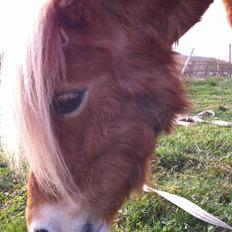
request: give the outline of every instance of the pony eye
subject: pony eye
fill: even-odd
[[[67,93],[60,94],[56,95],[53,101],[53,107],[56,113],[60,116],[67,116],[79,109],[79,107],[80,107],[85,95],[85,90],[80,90],[82,91],[75,91]]]

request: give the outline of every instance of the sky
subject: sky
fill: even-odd
[[[212,4],[203,17],[201,22],[198,23],[191,29],[179,40],[179,45],[173,49],[188,56],[190,54],[192,49],[194,48],[193,56],[202,56],[218,58],[224,60],[228,61],[229,57],[229,44],[232,44],[232,30],[227,22],[225,10],[221,0],[214,0],[216,1]]]
[[[33,23],[32,18],[34,18],[34,14],[35,14],[38,7],[47,0],[0,0],[0,52],[6,49],[7,51],[10,50],[16,54],[21,52],[21,48],[20,45],[23,44],[27,37],[29,29]]]
[[[219,59],[228,60],[229,54],[228,48],[230,43],[232,43],[232,30],[226,20],[226,14],[221,0],[215,0],[214,2],[204,16],[201,22],[197,24],[179,40],[179,45],[173,48],[178,52],[188,55],[194,47],[194,51],[193,55],[198,56],[214,57]],[[40,1],[34,0],[6,0],[0,0],[0,51],[2,51],[2,48],[7,46],[15,44],[15,39],[20,45],[20,39],[24,40],[24,33],[22,33],[22,27],[30,25],[30,15],[33,11],[33,7]],[[22,9],[22,1],[27,2],[27,8]],[[14,50],[20,49],[17,45]]]

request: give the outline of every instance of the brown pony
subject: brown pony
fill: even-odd
[[[20,169],[19,160],[23,158],[29,165],[29,173],[27,216],[27,223],[29,232],[75,232],[100,232],[107,231],[117,211],[132,191],[141,190],[145,180],[147,167],[154,148],[157,136],[163,131],[170,131],[175,116],[185,111],[187,104],[176,66],[175,55],[171,48],[172,44],[197,22],[213,0],[77,0],[46,0],[38,11],[30,36],[22,53],[22,58],[14,70],[7,66],[7,58],[3,72],[7,75],[2,82],[2,142],[10,151],[9,160]],[[231,0],[224,0],[231,23]]]

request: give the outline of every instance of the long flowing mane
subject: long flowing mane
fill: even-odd
[[[6,52],[3,67],[3,72],[4,78],[1,85],[2,112],[4,112],[1,119],[1,123],[2,143],[8,152],[7,154],[10,162],[17,170],[21,170],[23,163],[28,163],[31,171],[33,172],[40,186],[45,190],[51,192],[56,195],[57,191],[68,198],[75,186],[61,154],[59,146],[55,137],[52,119],[51,104],[53,100],[54,83],[61,82],[65,77],[65,64],[63,46],[63,40],[55,10],[55,6],[53,1],[48,1],[39,12],[39,16],[34,25],[33,32],[26,43],[29,44],[22,49],[21,60],[17,60],[14,65],[15,67],[4,65],[5,63],[12,65],[12,61],[7,62],[8,57]],[[16,69],[16,73],[11,72]]]

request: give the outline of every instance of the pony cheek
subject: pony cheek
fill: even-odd
[[[117,136],[117,139],[111,146],[111,150],[105,152],[97,159],[95,161],[91,167],[89,175],[90,181],[91,191],[88,192],[88,197],[90,205],[94,207],[95,213],[106,219],[110,223],[124,202],[129,196],[132,191],[142,190],[146,175],[148,165],[154,146],[154,134],[148,130],[138,128],[138,124],[129,130],[133,132],[133,136]],[[131,142],[135,146],[128,146]]]

